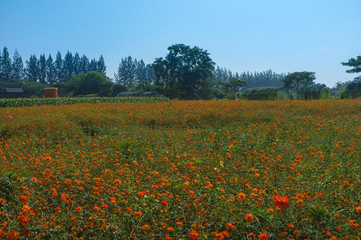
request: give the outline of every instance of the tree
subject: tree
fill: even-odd
[[[36,56],[37,55],[31,55],[28,61],[26,61],[26,71],[27,79],[30,81],[37,82],[39,78],[39,73],[38,60]]]
[[[84,74],[88,72],[89,68],[89,61],[88,57],[87,57],[84,55],[83,55],[80,60],[80,68],[79,66],[80,70],[79,69],[80,73],[84,73]]]
[[[0,68],[0,80],[7,81],[8,81],[11,79],[12,75],[12,64],[10,56],[9,58],[9,53],[6,47],[4,47],[1,55]]]
[[[43,84],[46,84],[46,79],[47,67],[45,54],[41,54],[43,55],[40,55],[38,64],[39,70],[38,74],[39,82]]]
[[[63,61],[61,53],[58,51],[56,55],[56,58],[54,63],[56,79],[57,79],[57,82],[65,82],[63,71]]]
[[[350,60],[347,62],[342,62],[341,64],[345,66],[354,67],[348,70],[345,71],[348,73],[357,73],[361,72],[361,56],[357,56],[356,60],[355,58],[348,59]]]
[[[135,58],[134,62],[131,56],[129,56],[125,58],[122,58],[118,68],[117,74],[114,75],[116,82],[117,83],[127,87],[127,88],[132,87],[136,77],[136,64],[137,60]]]
[[[297,97],[299,97],[299,91],[301,87],[304,87],[308,85],[313,84],[315,79],[316,79],[315,74],[314,72],[308,72],[304,71],[302,72],[297,72],[291,73],[285,76],[286,77],[282,80],[284,84],[283,88],[287,89],[288,90],[294,91]]]
[[[63,66],[64,80],[67,81],[71,80],[72,76],[73,76],[74,70],[73,58],[72,54],[68,51],[64,58]]]
[[[81,61],[80,57],[78,53],[75,53],[73,60],[73,74],[76,75],[80,74],[81,72]]]
[[[23,79],[24,75],[24,70],[23,61],[17,50],[16,49],[13,56],[12,69],[12,79],[17,80]]]
[[[101,55],[97,63],[97,71],[104,75],[106,74],[106,68],[104,59],[102,55]]]
[[[235,77],[231,77],[228,82],[220,82],[220,83],[223,87],[225,92],[229,94],[231,94],[235,96],[236,94],[240,89],[242,87],[247,85],[247,82]]]
[[[92,71],[85,74],[82,74],[74,76],[75,79],[78,76],[80,76],[78,82],[79,80],[79,87],[77,93],[80,94],[98,94],[101,96],[110,96],[111,94],[111,90],[112,84],[111,82],[107,80],[105,75],[101,73],[93,71]]]
[[[52,57],[49,53],[49,55],[46,61],[46,70],[47,68],[46,75],[47,81],[49,84],[53,84],[56,83],[56,70],[53,61]]]
[[[209,93],[210,86],[209,85],[209,80],[212,75],[212,72],[215,64],[209,56],[208,52],[197,47],[196,46],[192,48],[183,44],[175,44],[168,48],[169,52],[165,58],[157,58],[152,65],[157,79],[156,84],[159,90],[165,95],[171,98],[189,99],[210,98],[204,93]]]

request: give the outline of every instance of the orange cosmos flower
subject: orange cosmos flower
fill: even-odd
[[[361,213],[361,206],[358,206],[356,209],[357,214],[358,213]]]
[[[263,233],[258,236],[258,240],[264,240],[269,239],[269,235],[265,232]]]
[[[226,228],[228,228],[232,230],[235,230],[237,228],[231,223],[229,222],[226,224]]]
[[[7,235],[8,239],[11,240],[17,240],[19,237],[20,233],[15,231],[14,229],[11,229],[9,233]]]
[[[136,211],[135,211],[133,216],[136,217],[138,217],[142,216],[142,212]]]
[[[179,226],[183,226],[185,225],[181,222],[176,222],[176,225]]]
[[[251,214],[246,214],[245,217],[245,221],[248,222],[252,222],[254,220],[254,216]]]
[[[196,230],[192,230],[191,232],[190,230],[189,236],[190,240],[199,240],[199,234]]]
[[[163,206],[167,206],[169,204],[166,200],[162,200],[161,203]]]
[[[238,195],[238,197],[243,203],[246,199],[246,195],[243,193],[241,191]]]
[[[275,196],[274,205],[279,208],[283,210],[287,209],[289,206],[289,198],[286,196]]]
[[[23,195],[19,197],[19,201],[24,204],[27,202],[27,196],[25,195]]]

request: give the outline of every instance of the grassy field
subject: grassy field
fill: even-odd
[[[151,103],[88,103],[65,105],[0,108],[0,238],[17,239],[255,239],[359,239],[361,235],[361,158],[360,150],[361,120],[361,99],[351,100],[297,101],[175,101]]]

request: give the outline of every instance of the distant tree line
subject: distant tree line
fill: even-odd
[[[168,47],[169,53],[164,57],[157,58],[152,64],[147,64],[141,59],[139,60],[130,56],[122,58],[113,79],[106,77],[106,65],[102,55],[97,59],[89,59],[86,55],[73,54],[68,51],[63,58],[59,50],[54,58],[50,55],[32,55],[24,63],[22,58],[16,49],[11,59],[7,47],[0,51],[0,89],[6,87],[22,87],[27,90],[25,96],[41,96],[43,89],[48,86],[58,87],[61,96],[80,96],[84,95],[115,96],[120,92],[129,91],[154,91],[173,99],[199,99],[226,98],[231,99],[242,98],[252,100],[271,100],[288,98],[295,99],[318,99],[341,95],[345,97],[361,97],[361,81],[360,77],[346,83],[339,83],[331,90],[324,85],[315,83],[315,72],[276,73],[271,70],[251,73],[247,72],[238,73],[218,66],[211,59],[208,52],[198,47],[192,47],[182,44],[176,44]],[[360,72],[361,56],[341,64],[352,67],[348,72]]]
[[[58,51],[54,60],[50,53],[46,58],[45,54],[41,54],[38,58],[36,55],[31,55],[28,60],[26,60],[24,65],[22,58],[16,50],[15,51],[12,59],[10,58],[8,50],[5,46],[1,52],[0,50],[0,81],[5,82],[10,82],[16,80],[26,80],[46,84],[50,84],[66,82],[71,80],[73,76],[83,73],[86,73],[92,71],[96,71],[106,75],[106,68],[103,56],[100,56],[98,60],[94,59],[89,60],[89,59],[86,55],[81,56],[77,53],[73,54],[68,51],[63,58],[60,52]]]

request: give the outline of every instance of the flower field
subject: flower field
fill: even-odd
[[[361,103],[361,99],[352,100],[298,101],[176,101],[145,103],[87,103],[63,105],[0,108],[0,238],[11,239],[240,239],[361,239]]]

